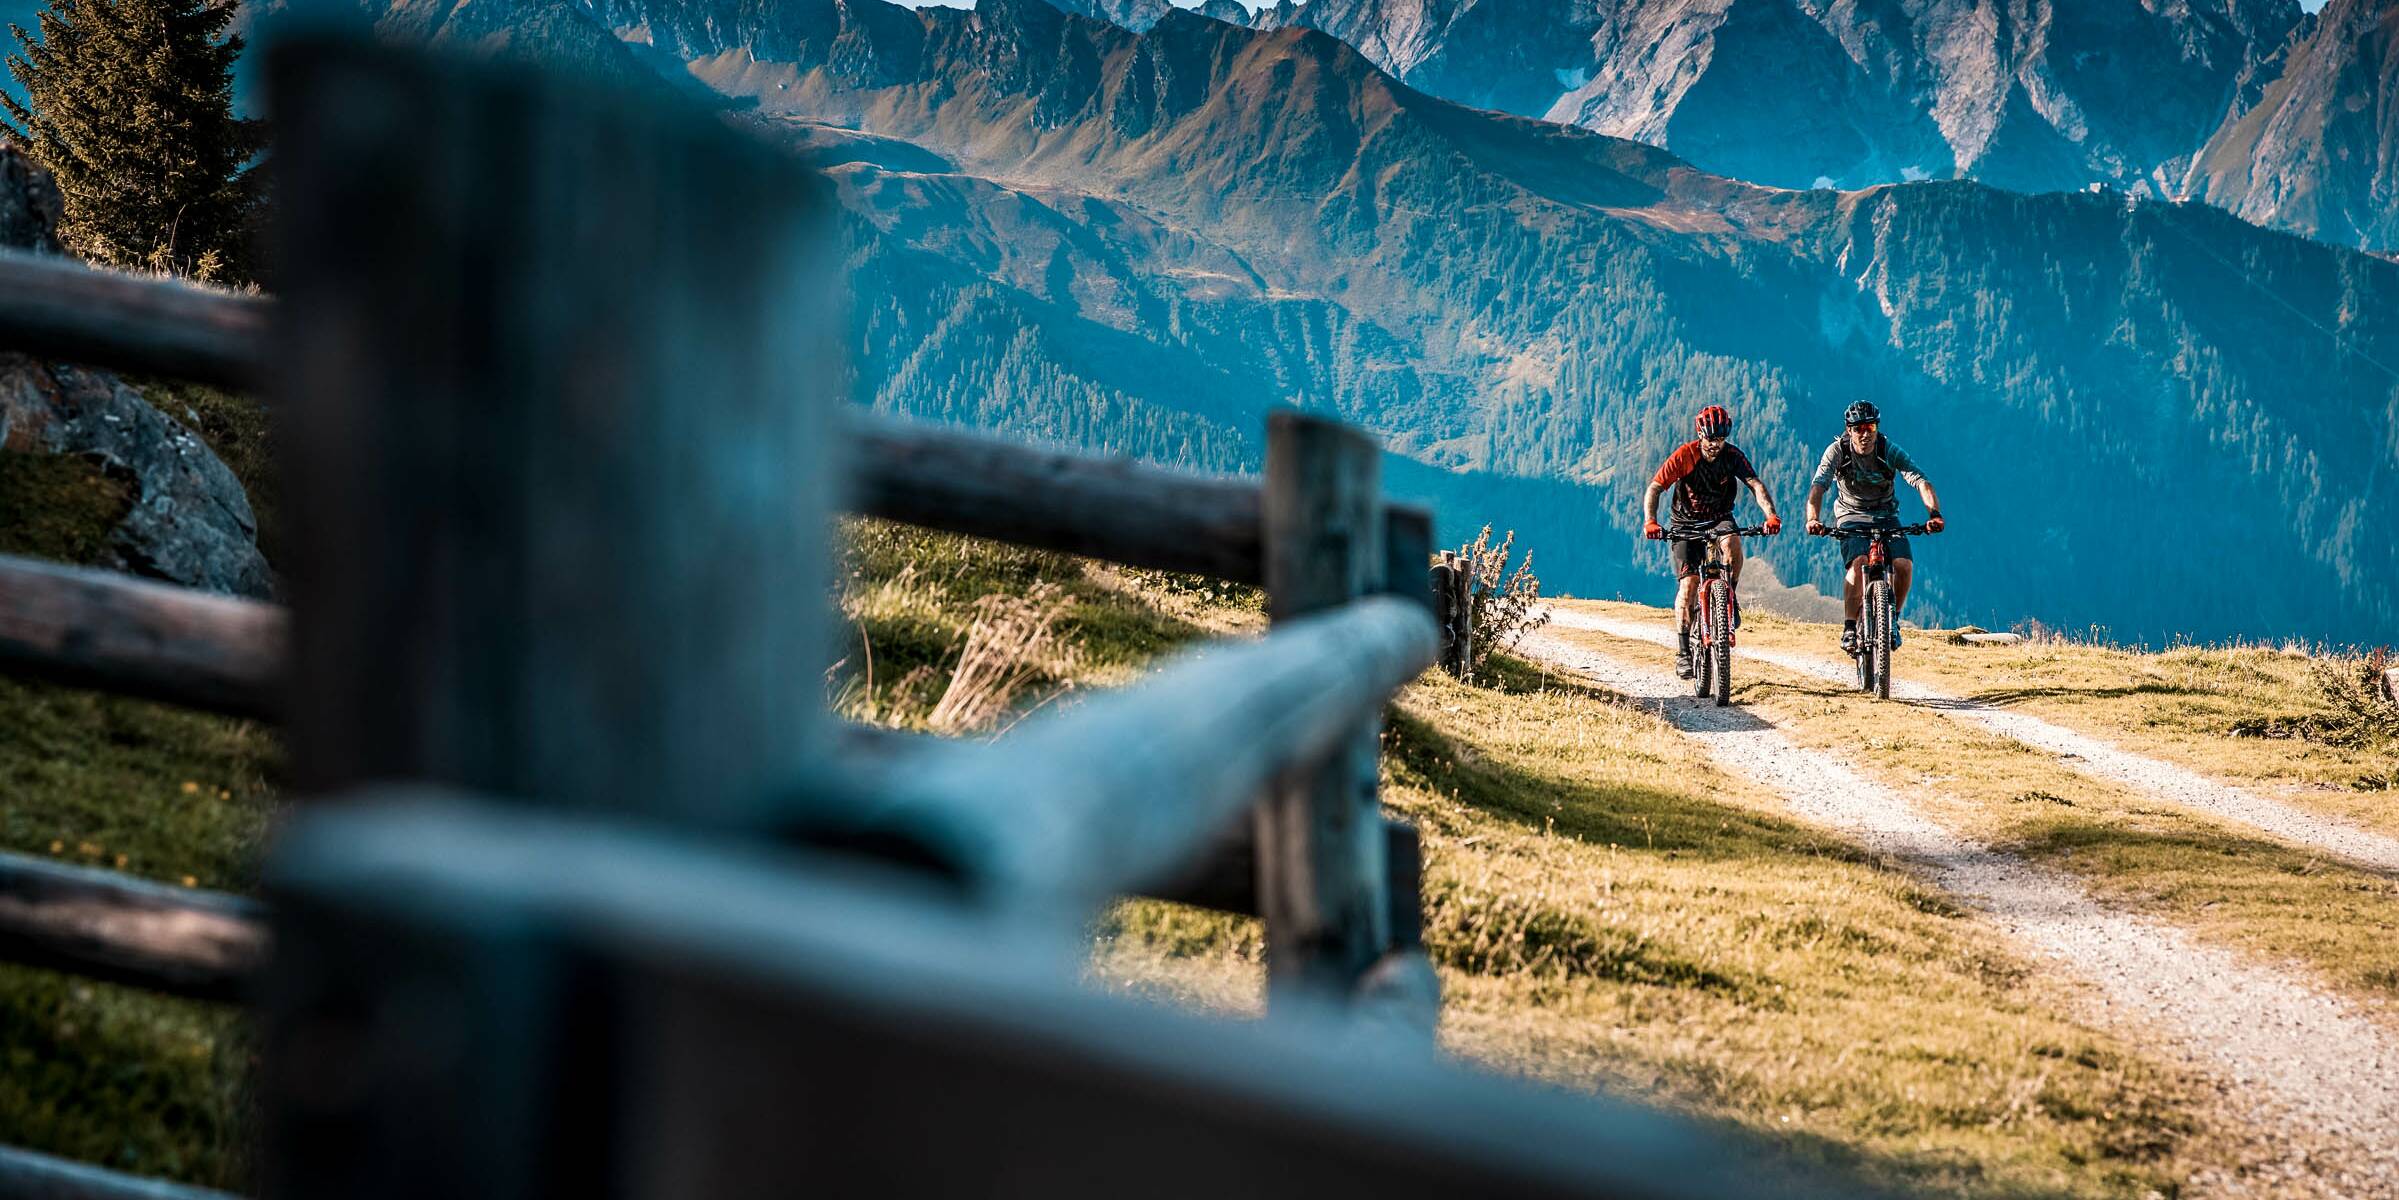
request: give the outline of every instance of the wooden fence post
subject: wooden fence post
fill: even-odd
[[[285,38],[270,59],[284,297],[274,362],[292,521],[292,745],[296,791],[319,794],[383,780],[465,785],[490,795],[725,828],[761,824],[819,756],[825,652],[825,454],[839,372],[829,348],[838,327],[828,200],[818,179],[694,107],[352,41]],[[367,878],[306,890],[305,853],[288,849],[270,869],[276,951],[264,984],[268,1194],[490,1200],[605,1191],[613,1098],[624,1095],[619,996],[537,914],[374,903],[395,885]]]
[[[599,809],[735,824],[758,819],[770,792],[801,778],[823,724],[826,460],[839,377],[829,200],[815,177],[685,106],[325,38],[286,43],[275,59],[284,285],[276,360],[296,552],[290,571],[296,617],[292,735],[298,789],[317,793],[375,779],[421,779]]]
[[[1471,679],[1474,665],[1474,614],[1477,565],[1471,556],[1460,556],[1452,582],[1455,591],[1451,606],[1455,623],[1456,673],[1460,679]]]
[[[1440,561],[1430,568],[1430,585],[1435,599],[1436,617],[1440,627],[1440,664],[1443,670],[1454,677],[1462,677],[1464,672],[1459,656],[1457,579],[1459,575],[1456,552],[1444,550],[1440,556]]]
[[[1387,865],[1378,797],[1379,731],[1378,719],[1356,730],[1345,750],[1280,782],[1258,808],[1259,904],[1265,927],[1271,1000],[1278,1005],[1345,997],[1389,944]],[[1387,568],[1379,484],[1380,453],[1370,436],[1334,421],[1280,411],[1269,418],[1263,516],[1265,579],[1270,620],[1282,623],[1380,591]]]

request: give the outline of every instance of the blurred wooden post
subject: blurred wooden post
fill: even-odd
[[[1457,555],[1452,551],[1442,551],[1439,562],[1430,568],[1430,585],[1434,597],[1441,638],[1440,667],[1454,677],[1463,675],[1459,660],[1457,608]]]
[[[1386,566],[1384,576],[1385,590],[1420,604],[1438,620],[1439,600],[1425,573],[1433,558],[1433,513],[1423,508],[1395,504],[1386,506],[1384,516]]]
[[[1471,679],[1474,663],[1474,614],[1477,565],[1470,556],[1461,555],[1452,582],[1454,593],[1451,605],[1456,653],[1455,674],[1461,679]]]
[[[1303,1004],[1345,997],[1389,944],[1388,885],[1378,798],[1379,719],[1362,726],[1322,764],[1287,775],[1257,808],[1260,912],[1264,922],[1272,1003]],[[1280,623],[1335,607],[1382,589],[1386,562],[1379,480],[1379,450],[1368,435],[1326,419],[1280,411],[1270,416],[1263,500],[1264,572],[1270,620]]]
[[[294,523],[295,677],[292,734],[298,789],[319,793],[373,779],[420,779],[598,809],[739,825],[759,819],[769,793],[804,775],[821,732],[826,456],[839,377],[829,204],[816,178],[681,105],[323,40],[293,44],[275,60],[284,292],[276,359]]]
[[[758,825],[821,757],[828,437],[839,376],[831,208],[820,181],[695,107],[342,39],[285,37],[270,59],[284,299],[274,359],[292,525],[294,790],[320,795],[377,780],[468,785],[487,795],[723,829]],[[276,893],[262,1079],[270,1195],[495,1200],[607,1192],[625,1184],[608,1173],[626,1032],[614,979],[566,949],[561,931],[531,908],[443,909],[373,878]],[[269,869],[273,889],[307,878],[307,854],[288,850]]]

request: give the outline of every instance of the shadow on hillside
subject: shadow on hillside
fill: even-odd
[[[2180,830],[2165,832],[2128,827],[2120,822],[2075,821],[2044,828],[2011,844],[2009,848],[2032,858],[2066,858],[2086,862],[2091,854],[2111,859],[2108,873],[2135,875],[2163,890],[2189,897],[2197,893],[2212,893],[2199,903],[2208,904],[2258,894],[2275,903],[2290,903],[2286,892],[2291,878],[2342,877],[2342,892],[2379,902],[2399,900],[2399,873],[2287,846],[2266,838],[2234,831]],[[2250,877],[2225,869],[2228,862],[2259,872]],[[2309,919],[2330,919],[2328,914],[2308,913]]]
[[[2114,699],[2145,695],[2222,698],[2222,693],[2203,688],[2159,682],[2146,682],[2128,686],[2032,686],[1981,690],[1961,698],[1966,703],[1987,706],[2004,706],[2028,700],[2050,698],[2095,699]]]
[[[1772,818],[1745,807],[1711,800],[1700,789],[1674,790],[1644,784],[1592,782],[1500,758],[1445,734],[1423,719],[1397,709],[1388,717],[1388,755],[1397,781],[1446,797],[1484,814],[1534,830],[1545,830],[1593,845],[1729,861],[1798,854],[1855,862],[1873,862],[1865,852],[1794,822]],[[1527,696],[1546,691],[1614,703],[1621,697],[1570,678],[1550,675],[1545,682],[1537,670],[1494,658],[1493,689],[1504,695]],[[1675,738],[1681,735],[1660,731],[1659,738]]]

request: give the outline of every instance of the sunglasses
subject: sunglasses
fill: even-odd
[[[1871,432],[1879,430],[1879,421],[1868,421],[1847,426],[1851,430],[1862,430]]]
[[[1723,445],[1727,443],[1730,438],[1721,436],[1707,436],[1700,439],[1703,444],[1714,446]]]

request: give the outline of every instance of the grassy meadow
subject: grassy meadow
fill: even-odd
[[[1774,797],[1719,771],[1659,719],[1505,657],[1484,687],[1429,674],[1401,694],[1387,721],[1385,801],[1426,837],[1428,941],[1446,988],[1441,1045],[1460,1060],[1570,1088],[1606,1089],[1758,1129],[1806,1161],[1838,1164],[1879,1182],[1966,1196],[2173,1196],[2192,1172],[2236,1161],[2248,1139],[2206,1081],[2076,1019],[2078,995],[2015,957],[1989,927],[1899,869],[1785,817]],[[844,525],[841,605],[851,633],[827,681],[835,708],[854,720],[974,737],[1140,676],[1153,660],[1199,638],[1250,635],[1265,625],[1256,592],[861,521]],[[2358,994],[2382,991],[2390,886],[2051,775],[1970,729],[1927,713],[1859,711],[1834,689],[1750,669],[1741,696],[1823,745],[1876,721],[1870,769],[1893,779],[1937,762],[1943,790],[1978,833],[2081,869],[2112,899],[2161,909],[2241,946],[2277,946]],[[0,768],[15,786],[0,827],[4,848],[207,887],[245,889],[275,813],[278,749],[271,729],[43,685],[0,680]],[[246,1186],[250,1042],[238,1014],[41,972],[0,968],[0,1139],[141,1173],[230,1188]],[[2115,737],[2113,722],[2152,721],[2154,745],[2219,742],[2229,721],[2318,716],[2305,659],[2222,668],[2194,650],[2128,660],[2205,694],[2119,688],[2118,669],[2057,648],[2009,653],[2021,683],[1989,674],[1990,658],[1958,658],[1959,678],[2044,693],[2044,711]],[[1262,1005],[1261,947],[1256,922],[1157,902],[1125,901],[1092,922],[1092,985],[1245,1017]],[[77,562],[124,501],[95,473],[0,455],[0,493],[47,517],[0,529],[0,548]],[[262,427],[223,395],[177,388],[174,407],[253,480],[265,459]],[[2335,768],[2300,765],[2299,738],[2244,740],[2287,760],[2276,783],[2329,789],[2374,765],[2370,746]],[[1820,650],[1821,629],[1752,618],[1758,635]],[[1905,667],[1932,675],[1928,637],[1910,645]],[[2291,914],[2308,904],[2334,917],[2303,927]],[[273,498],[255,488],[271,538]]]

